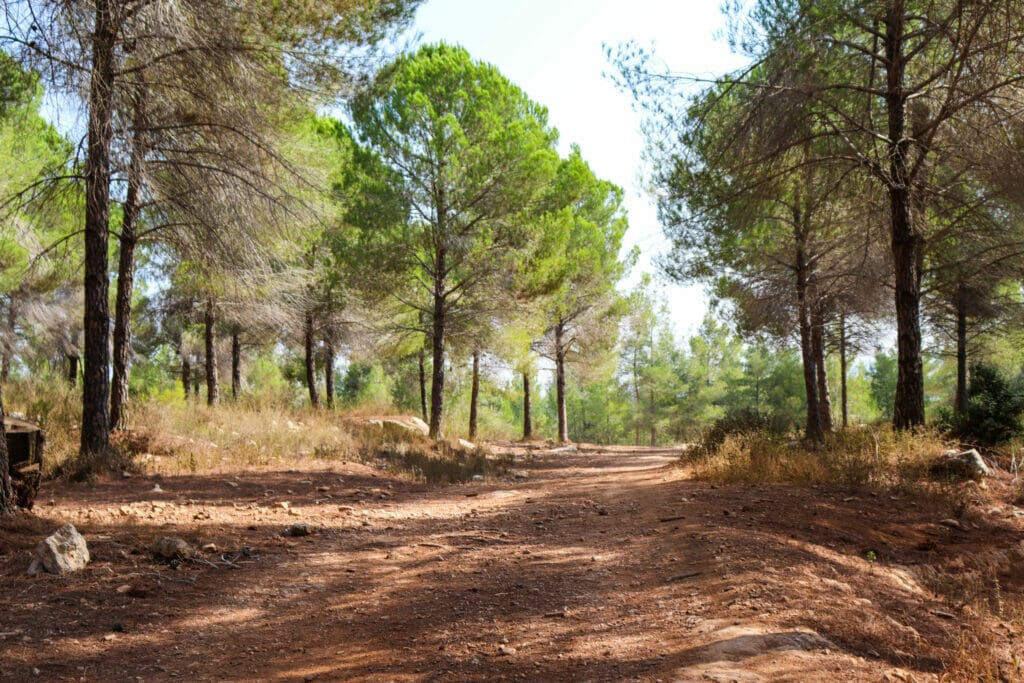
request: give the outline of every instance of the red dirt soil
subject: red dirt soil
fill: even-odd
[[[130,479],[87,485],[44,483],[35,513],[0,522],[0,680],[180,680],[535,681],[594,680],[833,681],[936,680],[955,659],[963,627],[982,635],[1005,680],[1022,675],[1010,662],[1021,637],[1012,623],[980,615],[967,598],[994,601],[1021,595],[1024,528],[1007,482],[993,482],[954,525],[940,502],[819,488],[718,486],[690,480],[673,450],[581,447],[580,453],[518,451],[515,479],[443,486],[415,483],[360,464],[301,461],[298,470]],[[88,540],[93,560],[85,570],[65,577],[25,575],[34,544],[64,522],[73,522]],[[155,538],[178,535],[198,547],[212,542],[217,548],[173,569],[147,551]],[[966,596],[961,603],[931,591],[954,578]],[[307,523],[314,533],[301,539],[281,535],[290,524]]]

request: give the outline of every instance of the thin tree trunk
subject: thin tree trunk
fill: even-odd
[[[135,271],[135,251],[137,244],[137,223],[139,211],[139,199],[143,150],[141,140],[141,113],[137,112],[142,103],[136,103],[137,115],[129,166],[128,183],[123,211],[122,227],[119,238],[119,256],[113,339],[113,371],[110,410],[111,429],[125,429],[127,425],[126,409],[128,398],[130,364],[131,360],[131,318],[132,294]]]
[[[796,261],[796,282],[801,353],[807,406],[805,431],[807,439],[814,443],[822,443],[824,438],[818,403],[819,398],[815,363],[812,340],[812,327],[810,317],[808,299],[808,265],[802,242],[802,229],[797,227],[798,246]],[[801,226],[800,211],[795,211],[796,225]]]
[[[426,376],[425,361],[425,349],[421,347],[418,355],[420,398],[422,417],[425,424],[429,419],[427,400]]]
[[[824,432],[833,432],[833,423],[830,392],[827,374],[826,359],[824,344],[824,322],[819,312],[812,316],[812,343],[819,398],[818,399],[818,408],[820,416],[820,423]]]
[[[0,385],[0,517],[16,512],[17,503],[15,499],[10,473],[9,453],[8,451],[3,421],[4,417],[4,412],[2,394],[2,385]]]
[[[842,425],[845,430],[849,425],[848,412],[848,388],[847,379],[848,373],[847,350],[847,335],[846,316],[845,311],[841,311],[839,323],[839,336],[840,370]]]
[[[897,324],[898,376],[894,406],[894,426],[899,430],[923,424],[925,420],[923,365],[921,356],[920,285],[924,251],[923,238],[915,228],[912,186],[909,163],[911,141],[905,133],[907,95],[904,86],[906,66],[904,4],[902,0],[894,0],[889,6],[885,29],[885,42],[887,77],[886,102],[888,117],[888,153],[889,161],[888,190],[890,204],[891,238],[895,276],[895,300]]]
[[[198,365],[192,368],[192,391],[194,399],[198,402],[200,394],[200,388],[202,376],[201,375],[200,367]]]
[[[568,433],[566,399],[565,372],[565,356],[566,352],[563,341],[564,329],[560,322],[555,328],[555,351],[556,373],[556,400],[558,419],[558,443],[565,443],[569,441]]]
[[[325,344],[324,364],[325,382],[326,404],[328,408],[334,408],[335,404],[335,381],[334,368],[336,357],[333,330],[329,330],[324,340]]]
[[[434,439],[440,439],[443,413],[445,375],[444,370],[444,345],[446,329],[446,280],[445,275],[447,266],[446,251],[441,247],[437,253],[435,265],[433,299],[434,297],[432,328],[432,378],[429,429],[429,436]]]
[[[471,399],[469,422],[469,440],[472,441],[476,440],[478,429],[478,409],[480,382],[479,378],[480,362],[480,353],[479,349],[474,349],[472,360],[472,376]]]
[[[181,372],[181,381],[183,388],[185,401],[188,401],[190,395],[190,391],[192,380],[192,366],[189,357],[182,353]]]
[[[66,378],[68,383],[71,387],[77,387],[78,372],[80,357],[76,355],[66,354],[67,364],[67,374]]]
[[[532,418],[531,393],[531,385],[529,373],[524,371],[522,375],[523,379],[523,390],[524,394],[523,403],[523,441],[529,441],[533,439]]]
[[[650,405],[651,412],[650,429],[650,445],[652,448],[656,447],[656,423],[654,419],[655,411],[655,393],[653,388],[650,389]]]
[[[214,303],[212,297],[207,300],[204,320],[206,357],[205,361],[207,392],[207,405],[212,406],[219,404],[219,392],[218,369],[216,350],[216,321]]]
[[[315,364],[313,331],[314,323],[312,311],[308,311],[305,316],[304,333],[305,365],[305,372],[308,391],[312,408],[320,408],[320,401],[317,383]]]
[[[87,154],[85,166],[84,291],[84,314],[83,318],[85,375],[82,398],[82,412],[80,449],[83,456],[102,456],[95,464],[104,467],[110,466],[109,431],[109,285],[108,248],[111,144],[113,137],[112,114],[116,32],[110,0],[97,0],[94,7],[95,23],[92,39],[92,68],[90,77]]]
[[[957,371],[957,377],[954,410],[957,415],[963,415],[967,409],[968,398],[967,394],[968,390],[967,320],[965,303],[961,291],[958,295],[956,306]]]
[[[632,359],[632,369],[635,405],[634,445],[640,447],[641,417],[641,402],[639,380],[639,372],[638,365],[637,352],[634,348]]]
[[[240,330],[238,325],[232,326],[231,347],[231,376],[232,398],[235,403],[241,398],[241,353]]]

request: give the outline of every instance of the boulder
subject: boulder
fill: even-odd
[[[35,555],[39,565],[49,573],[60,575],[80,570],[90,561],[90,556],[85,539],[72,524],[68,523],[59,528],[50,536],[39,543],[35,550]],[[32,569],[39,570],[34,561],[29,573],[35,573]]]
[[[416,417],[403,417],[401,418],[395,418],[383,419],[382,423],[385,428],[390,427],[399,431],[418,434],[424,436],[429,435],[429,426],[420,419]]]
[[[930,470],[933,475],[963,479],[967,480],[980,481],[991,474],[989,468],[982,457],[976,449],[971,449],[964,452],[948,451],[935,462],[931,466]]]

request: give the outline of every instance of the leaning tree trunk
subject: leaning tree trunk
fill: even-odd
[[[531,393],[530,378],[528,372],[523,372],[523,390],[524,394],[523,403],[523,441],[529,441],[533,439],[531,405]]]
[[[556,374],[556,401],[558,420],[558,443],[565,443],[569,442],[567,420],[565,374],[565,362],[566,350],[564,346],[564,329],[560,322],[555,328],[555,352]]]
[[[845,311],[841,311],[839,322],[839,343],[840,365],[841,401],[842,425],[845,430],[849,426],[848,413],[848,386],[847,379],[848,371],[847,348],[847,337],[846,316]]]
[[[305,371],[306,380],[311,406],[314,408],[320,408],[320,401],[316,378],[313,331],[314,325],[313,315],[311,311],[307,311],[305,316],[304,331]]]
[[[4,414],[2,395],[2,385],[0,385],[0,517],[16,512],[17,503],[15,499],[10,473],[9,456],[3,422]]]
[[[420,398],[422,418],[425,423],[429,420],[427,401],[426,376],[425,361],[425,349],[421,346],[418,356],[419,385],[420,391]]]
[[[113,94],[116,33],[111,0],[97,0],[94,5],[95,23],[92,39],[92,67],[90,76],[87,155],[85,163],[84,296],[84,314],[83,318],[85,374],[82,396],[82,414],[80,448],[82,456],[91,456],[96,466],[111,467],[109,443],[109,287],[108,248],[111,145],[113,137]]]
[[[826,363],[826,357],[824,345],[824,323],[820,312],[812,315],[812,344],[819,397],[818,402],[818,408],[820,416],[820,423],[824,432],[833,432],[833,423],[831,403]]]
[[[808,266],[805,252],[801,244],[797,249],[796,264],[796,283],[801,353],[806,397],[806,438],[813,443],[823,443],[824,436],[818,402],[819,398],[815,360],[812,339],[812,327],[810,317],[808,298]],[[800,225],[798,211],[796,225]],[[798,240],[802,234],[798,229]]]
[[[903,2],[891,2],[885,24],[885,43],[887,78],[885,102],[888,115],[888,147],[889,169],[887,187],[890,203],[891,239],[895,277],[895,301],[897,325],[898,375],[894,408],[894,426],[900,430],[921,425],[925,422],[923,364],[921,354],[920,286],[924,252],[924,238],[915,227],[910,160],[911,139],[905,133],[907,96],[904,86],[906,67],[905,45],[906,39]]]
[[[471,442],[476,439],[478,428],[478,409],[480,384],[479,380],[480,358],[480,353],[479,349],[474,349],[472,360],[472,376],[471,397],[469,421],[469,438]]]
[[[967,320],[965,303],[962,295],[958,295],[956,306],[957,374],[954,410],[957,415],[962,415],[967,411],[968,396],[967,383],[968,385],[967,352]]]
[[[129,165],[128,182],[123,210],[122,228],[119,238],[119,256],[113,339],[113,371],[110,410],[111,429],[125,429],[127,425],[126,405],[128,400],[129,374],[131,355],[131,316],[132,294],[135,272],[135,251],[137,244],[137,222],[139,211],[139,196],[141,180],[142,153],[140,123],[137,119]]]
[[[204,320],[206,357],[205,362],[207,393],[207,405],[212,406],[219,404],[219,392],[218,367],[216,351],[216,321],[214,303],[212,297],[207,300]]]
[[[241,393],[241,351],[240,330],[238,325],[232,326],[231,347],[231,375],[232,399],[235,403],[240,399]]]
[[[437,253],[434,276],[432,335],[432,378],[429,429],[429,437],[438,440],[441,436],[445,375],[444,370],[444,345],[446,330],[446,278],[447,260],[444,248],[440,248]]]

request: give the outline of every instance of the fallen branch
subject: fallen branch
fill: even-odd
[[[671,516],[660,518],[658,522],[665,523],[685,519],[685,515],[674,515],[676,516]]]
[[[704,572],[698,571],[690,572],[672,576],[667,579],[668,582],[674,582],[683,580],[699,576]]]

